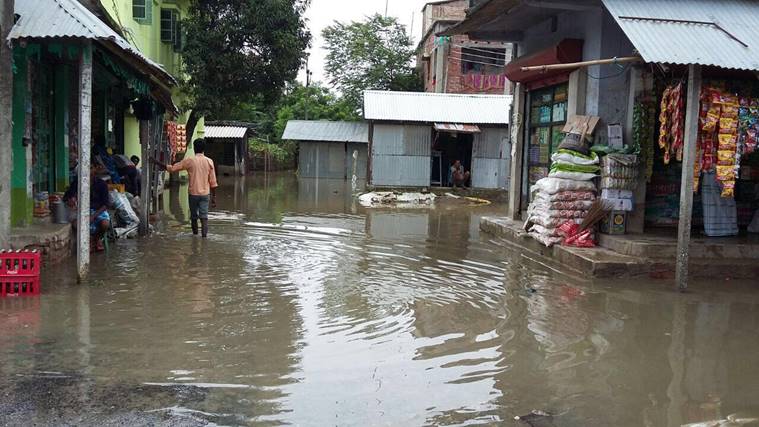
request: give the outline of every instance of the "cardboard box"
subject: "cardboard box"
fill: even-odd
[[[603,189],[601,195],[601,199],[633,199],[633,191],[629,190],[605,189]]]
[[[604,198],[605,203],[610,204],[613,211],[620,211],[629,212],[633,211],[633,203],[632,199],[610,198]]]
[[[585,135],[586,139],[590,140],[593,133],[601,118],[594,116],[590,116],[574,115],[569,117],[563,131],[565,133],[571,133],[581,135]]]
[[[617,235],[626,234],[626,226],[627,216],[626,212],[618,211],[612,211],[607,217],[602,220],[601,225],[601,232],[607,234],[613,235]]]
[[[620,150],[624,148],[623,131],[622,125],[618,124],[610,124],[607,126],[608,140],[608,146],[613,149],[620,149]]]

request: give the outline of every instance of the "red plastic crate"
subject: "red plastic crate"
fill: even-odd
[[[41,261],[40,253],[36,251],[6,251],[4,250],[0,252],[0,297],[26,295],[36,295],[40,293],[40,280],[39,280]]]

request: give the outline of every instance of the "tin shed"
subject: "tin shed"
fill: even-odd
[[[355,174],[360,181],[366,179],[368,153],[367,148],[369,137],[368,124],[362,122],[310,121],[290,120],[282,136],[283,140],[299,141],[299,176],[308,178],[349,179]]]
[[[471,175],[470,187],[486,189],[506,189],[508,185],[510,148],[508,127],[512,96],[507,96],[374,91],[365,91],[364,110],[365,118],[369,123],[369,184],[378,187],[405,187],[452,186],[452,179],[449,172],[451,166],[457,159]]]

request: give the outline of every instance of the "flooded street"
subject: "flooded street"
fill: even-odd
[[[145,241],[120,241],[108,255],[94,256],[90,283],[80,286],[63,278],[73,275],[64,267],[46,270],[42,298],[0,300],[0,424],[77,425],[428,425],[515,424],[514,417],[537,409],[554,415],[534,425],[575,426],[670,426],[724,418],[732,413],[759,415],[759,288],[748,283],[724,282],[696,284],[688,295],[675,294],[666,283],[584,283],[553,272],[520,256],[500,241],[479,232],[479,217],[504,212],[504,206],[443,207],[433,210],[364,209],[351,197],[349,183],[298,179],[288,174],[224,182],[207,242],[189,233],[186,189],[167,198],[163,231]]]

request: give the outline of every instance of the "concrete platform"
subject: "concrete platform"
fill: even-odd
[[[643,277],[655,279],[670,279],[674,277],[676,244],[667,235],[611,236],[602,235],[600,247],[587,249],[558,246],[547,248],[527,235],[522,228],[522,224],[502,217],[483,217],[480,225],[482,230],[501,238],[507,243],[518,248],[522,254],[549,267],[587,278],[620,278]],[[755,279],[759,277],[759,264],[753,256],[759,252],[759,241],[754,245],[752,236],[727,240],[696,237],[693,247],[690,271],[692,277],[720,279]]]
[[[71,224],[53,224],[46,221],[37,223],[27,227],[19,228],[13,228],[11,234],[11,249],[15,250],[32,249],[42,250],[43,262],[50,264],[59,263],[73,254],[73,236]]]

